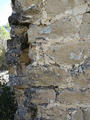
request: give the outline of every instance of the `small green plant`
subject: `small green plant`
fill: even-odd
[[[6,40],[10,39],[10,33],[6,30],[4,26],[1,26],[0,29],[0,40]],[[9,25],[7,23],[6,28],[9,29]]]
[[[14,120],[14,115],[17,109],[17,103],[15,99],[15,94],[11,89],[11,88],[5,85],[6,84],[2,85],[0,83],[0,120]]]
[[[5,25],[0,27],[0,68],[4,62],[5,58],[5,54],[7,47],[7,40],[10,39],[10,28],[9,24],[7,24]]]

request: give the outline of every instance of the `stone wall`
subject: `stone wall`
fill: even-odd
[[[12,4],[13,14],[9,17],[9,21],[11,28],[11,40],[8,41],[8,50],[6,55],[9,73],[9,81],[8,85],[13,86],[14,90],[15,88],[16,97],[18,104],[18,109],[15,115],[15,120],[90,120],[90,0],[12,0]]]

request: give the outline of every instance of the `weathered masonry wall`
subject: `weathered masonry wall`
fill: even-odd
[[[90,120],[90,0],[11,0],[12,4],[13,14],[9,17],[9,21],[11,28],[11,40],[8,41],[8,51],[6,55],[7,59],[8,68],[10,77],[9,78],[10,80],[8,84],[14,87],[16,95],[16,98],[18,102],[18,109],[15,115],[15,120]]]

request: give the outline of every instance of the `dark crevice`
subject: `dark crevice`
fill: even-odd
[[[21,50],[26,49],[24,48],[29,48],[28,37],[27,33],[23,33],[21,37],[20,38],[21,46]]]
[[[30,103],[30,105],[28,107],[28,112],[32,113],[31,114],[31,116],[32,120],[36,120],[35,119],[37,115],[37,110],[38,112],[37,107],[34,103]]]
[[[13,5],[15,5],[15,0],[11,0]]]
[[[58,86],[54,86],[52,85],[50,86],[29,86],[31,90],[31,88],[38,89],[45,89],[45,90],[49,89],[53,89],[53,90],[57,88],[58,88]]]
[[[12,14],[8,19],[8,20],[10,24],[10,26],[13,25],[19,26],[17,25],[25,26],[29,28],[30,23],[24,22],[21,23],[20,21],[21,17],[20,19],[21,14],[18,12],[16,13],[12,13]]]
[[[90,13],[90,11],[85,12],[88,13]]]

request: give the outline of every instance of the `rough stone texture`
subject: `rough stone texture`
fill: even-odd
[[[14,87],[16,95],[16,98],[18,102],[18,109],[15,115],[15,120],[90,120],[90,60],[90,0],[12,0],[12,5],[13,13],[9,18],[9,22],[11,26],[11,40],[8,41],[8,50],[6,55],[9,73],[9,80],[8,84]]]

